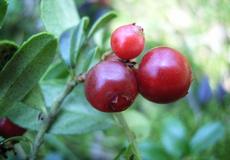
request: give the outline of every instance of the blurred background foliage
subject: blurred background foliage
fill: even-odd
[[[148,160],[166,160],[170,159],[199,160],[226,160],[230,159],[230,83],[230,0],[196,0],[190,1],[178,0],[162,1],[152,0],[75,0],[78,11],[80,16],[89,16],[91,20],[90,25],[104,13],[110,10],[114,10],[118,13],[118,17],[106,28],[99,31],[94,37],[95,41],[100,48],[105,51],[109,50],[109,37],[111,32],[120,25],[135,22],[144,28],[146,40],[145,52],[151,48],[161,45],[166,45],[179,50],[188,58],[192,66],[193,72],[193,82],[188,95],[175,103],[164,105],[155,104],[147,101],[139,95],[132,108],[124,112],[125,117],[128,121],[131,128],[136,134],[139,146],[143,159]],[[47,145],[43,146],[41,151],[47,160],[72,159],[90,159],[101,160],[113,159],[119,152],[121,156],[117,159],[125,159],[125,156],[128,151],[124,142],[128,142],[121,129],[117,127],[112,127],[107,129],[79,135],[65,136],[50,135],[46,137]],[[45,29],[40,19],[39,0],[9,0],[9,6],[3,27],[0,31],[0,38],[5,39],[12,40],[19,44],[32,35]],[[59,77],[66,77],[61,72]]]

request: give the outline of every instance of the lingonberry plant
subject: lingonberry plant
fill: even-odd
[[[16,45],[14,42],[4,41],[0,41],[0,110],[1,108],[0,116],[5,118],[0,121],[0,132],[3,139],[2,144],[15,136],[21,136],[27,129],[32,146],[23,158],[26,159],[42,159],[39,156],[39,150],[44,141],[46,133],[52,134],[77,134],[88,133],[114,126],[111,117],[118,121],[126,134],[129,142],[126,152],[128,159],[141,159],[137,145],[135,136],[129,127],[126,120],[121,113],[112,113],[108,114],[99,112],[97,110],[104,112],[120,112],[125,110],[132,105],[139,91],[146,98],[154,102],[162,103],[166,103],[174,101],[186,95],[191,81],[191,70],[186,58],[177,51],[173,49],[164,47],[154,49],[147,53],[142,60],[139,66],[132,59],[140,55],[144,48],[144,36],[143,29],[134,23],[118,27],[111,35],[111,50],[112,54],[105,56],[106,48],[97,46],[93,35],[100,29],[103,29],[117,15],[113,12],[108,12],[100,18],[91,26],[89,26],[89,17],[79,17],[74,6],[74,1],[70,0],[66,3],[54,0],[41,0],[41,17],[46,31],[32,36],[20,45]],[[0,10],[0,24],[1,26],[7,5],[7,0],[0,0],[4,10]],[[16,121],[21,127],[14,124]],[[11,122],[6,118],[10,118]],[[60,56],[56,55],[59,52]]]

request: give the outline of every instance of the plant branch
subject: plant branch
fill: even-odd
[[[71,93],[74,88],[78,83],[78,81],[77,79],[73,79],[68,82],[64,92],[59,96],[52,106],[50,111],[48,115],[44,120],[44,122],[42,126],[36,136],[35,140],[33,144],[32,149],[29,160],[35,160],[37,156],[38,152],[38,151],[40,147],[43,142],[45,134],[49,130],[52,125],[54,120],[59,112],[61,108],[61,106],[67,96]]]
[[[141,158],[138,147],[137,148],[136,138],[135,134],[131,131],[126,120],[125,119],[122,113],[115,113],[113,114],[116,119],[117,119],[124,130],[128,139],[129,143],[131,146],[132,151],[134,154],[136,158],[134,159],[137,160],[141,160]]]

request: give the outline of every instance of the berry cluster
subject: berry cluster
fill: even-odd
[[[174,49],[167,47],[162,47],[154,48],[147,52],[142,59],[138,68],[135,68],[135,62],[130,60],[140,55],[144,48],[145,39],[144,38],[143,29],[135,24],[128,24],[130,25],[125,25],[118,28],[112,33],[111,40],[111,47],[114,53],[105,57],[103,61],[94,66],[87,74],[85,84],[85,92],[87,100],[91,103],[92,106],[101,111],[106,112],[118,112],[123,111],[131,105],[139,92],[142,96],[151,101],[157,103],[168,103],[173,102],[183,97],[187,94],[192,78],[191,68],[186,58],[179,52]]]

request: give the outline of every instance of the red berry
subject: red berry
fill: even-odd
[[[144,41],[145,43],[144,37],[143,30],[141,27],[134,24],[130,24],[128,25],[124,25],[118,28],[112,33],[111,40],[111,47],[112,49],[118,57],[128,60],[128,59],[132,59],[138,56],[143,51],[144,47]]]
[[[27,130],[17,125],[12,122],[7,118],[1,118],[0,121],[0,136],[7,138],[13,137],[15,136],[19,136],[23,135],[26,131]]]
[[[85,91],[86,97],[93,107],[101,111],[106,112],[119,112],[124,110],[128,108],[132,104],[134,100],[137,95],[137,85],[135,76],[133,72],[130,68],[126,67],[126,65],[121,62],[117,61],[102,61],[91,69],[88,73],[86,77],[85,86]]]
[[[137,77],[139,92],[146,98],[151,101],[158,103],[169,103],[177,100],[187,94],[191,82],[192,76],[191,69],[189,64],[184,56],[177,51],[171,48],[165,47],[158,47],[160,48],[155,48],[146,53],[142,60],[138,70]]]

